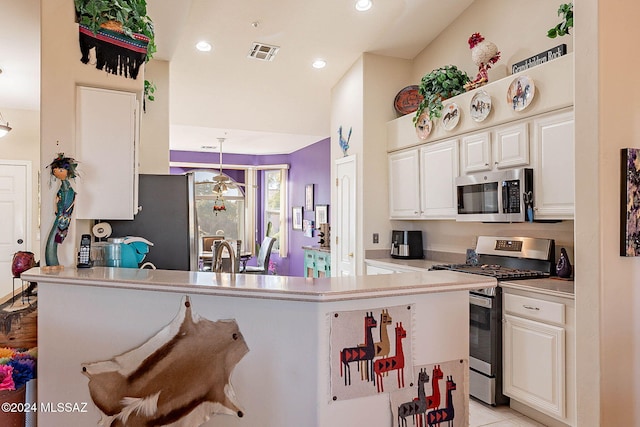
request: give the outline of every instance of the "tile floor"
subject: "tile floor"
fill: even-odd
[[[469,427],[483,427],[487,426],[494,427],[543,427],[545,426],[523,415],[507,406],[492,407],[479,402],[470,398],[469,413]]]

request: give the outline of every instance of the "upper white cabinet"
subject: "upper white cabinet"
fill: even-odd
[[[76,143],[79,177],[77,181],[78,194],[75,211],[77,219],[133,219],[136,208],[137,182],[136,153],[137,131],[137,102],[135,93],[86,87],[77,87],[76,126]]]
[[[411,150],[390,154],[388,158],[389,162],[389,184],[390,216],[393,218],[420,218],[420,208],[419,149],[413,149]]]
[[[430,219],[453,219],[457,212],[457,206],[455,184],[455,179],[459,174],[458,161],[459,157],[458,140],[454,139],[426,145],[420,149],[420,157],[421,163],[420,167],[421,197],[421,216]]]
[[[530,159],[529,152],[530,154],[528,126],[527,121],[495,128],[493,142],[494,140],[495,158],[494,166],[499,169],[509,168],[529,165]]]
[[[574,131],[574,114],[572,110],[542,116],[533,120],[533,145],[532,150],[533,164],[535,168],[534,179],[534,219],[574,219],[575,195]]]
[[[481,171],[487,171],[491,170],[493,166],[492,161],[491,138],[490,132],[486,131],[465,136],[461,140],[460,156],[462,172],[464,174]]]
[[[527,123],[521,122],[493,128],[493,130],[476,133],[465,136],[461,139],[461,167],[464,174],[529,165],[529,139]]]
[[[454,217],[456,212],[456,205],[454,181],[458,174],[458,140],[454,139],[431,144],[426,144],[420,148],[389,154],[389,178],[390,218],[395,219],[450,219]]]

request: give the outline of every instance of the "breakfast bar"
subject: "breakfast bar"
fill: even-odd
[[[394,327],[409,331],[413,366],[453,361],[468,362],[469,342],[469,289],[496,287],[496,279],[448,271],[430,271],[368,276],[322,278],[318,279],[280,276],[96,267],[85,269],[71,268],[49,273],[36,268],[24,272],[21,279],[38,283],[38,380],[38,402],[86,403],[85,411],[37,413],[40,425],[89,426],[98,425],[101,413],[94,403],[82,367],[89,363],[108,360],[142,345],[172,321],[187,297],[194,316],[213,321],[234,319],[249,350],[233,368],[229,378],[241,412],[230,415],[213,415],[203,426],[316,426],[365,425],[375,427],[389,427],[397,423],[392,417],[389,393],[396,381],[396,373],[390,373],[384,379],[385,393],[371,385],[372,395],[353,398],[337,398],[332,388],[347,383],[335,371],[330,354],[339,355],[332,346],[332,319],[342,312],[384,313],[398,307],[411,308],[411,320],[403,324],[396,317],[388,329],[392,344]],[[468,425],[468,379],[466,375],[456,382],[458,396],[464,393],[464,406],[456,408],[456,425]],[[351,381],[359,382],[363,374],[358,362],[351,364]],[[361,321],[356,328],[360,345],[366,346]],[[442,382],[442,408],[446,391]],[[179,383],[180,377],[165,380]]]

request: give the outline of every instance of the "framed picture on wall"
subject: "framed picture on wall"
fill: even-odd
[[[301,206],[297,207],[293,207],[292,210],[292,229],[295,230],[302,230],[303,228],[303,208],[304,207]]]
[[[316,205],[315,208],[315,222],[317,228],[320,224],[321,224],[330,222],[329,221],[328,216],[328,205]]]
[[[640,149],[636,148],[627,148],[621,150],[621,184],[620,207],[620,225],[621,229],[620,244],[620,256],[640,256],[640,208],[636,202],[640,188]]]
[[[309,211],[313,211],[314,209],[314,184],[307,184],[305,187],[305,209]]]

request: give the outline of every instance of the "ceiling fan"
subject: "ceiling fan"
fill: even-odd
[[[226,138],[224,137],[218,137],[219,147],[219,175],[213,177],[214,186],[213,188],[213,192],[220,195],[227,191],[229,188],[229,186],[245,186],[245,184],[233,181],[222,172],[222,145]]]

